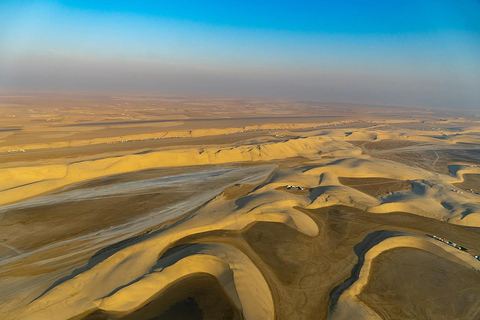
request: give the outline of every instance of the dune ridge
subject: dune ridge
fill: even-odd
[[[395,231],[384,231],[368,242],[365,243],[363,247],[358,249],[360,253],[359,260],[359,272],[356,281],[343,291],[329,315],[329,319],[337,320],[354,318],[359,319],[383,319],[378,314],[363,303],[357,297],[368,282],[371,267],[373,260],[381,254],[395,248],[402,247],[420,249],[434,254],[443,259],[449,260],[464,267],[480,271],[480,261],[476,260],[469,254],[456,249],[443,243],[424,236]],[[370,245],[373,241],[373,246]]]
[[[137,285],[143,288],[143,284],[154,282],[158,279],[163,279],[160,288],[166,287],[183,276],[191,273],[206,272],[219,277],[220,282],[224,284],[226,290],[241,309],[253,319],[273,318],[271,299],[261,279],[261,273],[257,273],[254,266],[248,258],[234,249],[215,245],[199,246],[199,251],[185,260],[179,259],[179,268],[165,269],[160,268],[158,272],[168,271],[161,275],[149,275],[161,261],[168,264],[168,258],[159,260],[158,255],[175,242],[188,236],[214,230],[241,230],[257,221],[264,221],[284,223],[300,231],[304,230],[312,235],[319,231],[317,225],[305,214],[296,211],[297,217],[284,213],[265,213],[259,212],[247,214],[243,213],[233,215],[224,210],[225,205],[231,208],[235,205],[233,200],[226,203],[220,196],[194,214],[178,228],[172,228],[127,247],[116,253],[89,269],[49,290],[33,301],[13,319],[36,319],[40,317],[54,319],[65,319],[98,308],[105,308],[111,311],[126,311],[143,304],[158,292],[159,284],[154,284],[151,289],[135,289]],[[225,273],[233,269],[236,292],[232,286],[232,281],[225,278]],[[258,299],[250,294],[253,287],[259,295]],[[134,291],[133,298],[128,293],[123,300],[122,295],[130,290]],[[198,267],[191,267],[192,258],[198,263]],[[67,294],[74,291],[78,293],[74,295]],[[141,283],[138,279],[147,279]],[[209,259],[206,255],[215,257]],[[196,248],[191,247],[187,252]],[[229,263],[228,269],[225,263]]]
[[[268,131],[317,129],[324,127],[332,127],[356,123],[362,123],[371,125],[369,134],[358,131],[353,132],[349,139],[373,137],[376,139],[387,139],[399,136],[395,133],[389,134],[379,130],[383,126],[391,124],[422,123],[438,124],[459,123],[478,124],[480,120],[456,119],[454,120],[448,119],[444,121],[427,121],[419,119],[401,119],[397,120],[345,120],[315,123],[280,123],[266,124],[229,128],[214,128],[183,130],[169,130],[150,133],[141,133],[125,135],[117,135],[101,138],[77,139],[72,139],[61,141],[55,141],[40,143],[28,143],[24,144],[12,143],[8,143],[0,147],[0,153],[32,151],[42,149],[50,149],[96,145],[101,144],[111,144],[149,140],[183,138],[193,138],[217,136],[222,136],[254,131]],[[465,136],[470,133],[476,133],[480,132],[480,126],[472,126],[465,130],[449,131],[449,135],[445,141],[452,143],[465,142],[470,143],[474,138],[477,143],[478,141],[477,137]],[[430,135],[436,136],[440,132],[431,130],[433,131],[425,131],[420,134],[417,133],[416,138],[422,141],[436,141]],[[410,134],[414,134],[414,130],[409,130],[401,135]],[[5,134],[6,139],[9,134]],[[174,126],[175,122],[170,123]],[[108,123],[104,125],[107,127]]]
[[[449,167],[455,175],[446,175],[404,165],[387,160],[375,159],[363,153],[360,148],[354,147],[337,132],[337,135],[321,134],[259,144],[234,146],[229,148],[208,147],[202,148],[180,148],[94,160],[90,160],[61,165],[26,167],[17,167],[0,169],[0,206],[66,186],[83,181],[116,174],[152,168],[175,167],[189,165],[222,164],[235,162],[270,161],[298,157],[304,157],[319,165],[307,171],[307,175],[317,175],[321,177],[321,184],[313,182],[304,185],[322,192],[307,207],[312,208],[336,204],[352,205],[376,213],[401,211],[428,216],[458,224],[480,226],[480,205],[476,194],[455,192],[451,184],[463,182],[463,175],[469,173],[480,173],[480,166],[451,163]],[[378,177],[413,181],[414,189],[410,192],[401,192],[383,199],[375,199],[353,189],[344,186],[337,180],[338,176],[361,177]],[[308,181],[306,175],[301,175],[295,181]],[[336,157],[336,161],[327,161],[332,157]],[[342,190],[349,191],[342,194]]]
[[[276,159],[283,159],[296,156],[308,156],[319,152],[325,143],[331,142],[331,139],[322,139],[314,137],[305,138],[276,143],[270,143],[254,146],[244,146],[228,148],[199,148],[175,149],[164,151],[160,151],[137,155],[131,155],[72,163],[67,165],[23,167],[0,169],[0,190],[1,194],[0,205],[17,201],[29,196],[33,196],[74,183],[110,175],[153,168],[193,165],[219,164],[235,162],[258,161],[266,161]]]
[[[363,209],[377,206],[380,200],[339,184],[336,174],[355,176],[369,175],[369,167],[374,165],[373,161],[366,159],[360,161],[347,159],[334,165],[338,167],[342,163],[348,164],[346,169],[342,170],[338,168],[327,173],[323,171],[332,164],[319,164],[306,170],[301,168],[283,169],[274,173],[268,182],[242,198],[228,201],[222,196],[217,197],[191,215],[192,219],[185,221],[180,228],[172,228],[143,241],[123,249],[90,269],[55,287],[30,304],[21,318],[29,319],[28,314],[40,314],[56,320],[57,310],[64,310],[67,303],[72,316],[97,308],[113,311],[126,311],[141,305],[156,293],[154,289],[147,294],[138,297],[135,303],[123,305],[122,301],[110,304],[102,301],[113,301],[117,298],[103,300],[113,292],[127,292],[131,283],[141,283],[135,279],[148,278],[153,266],[157,265],[157,254],[177,241],[188,236],[214,230],[241,230],[258,221],[283,223],[307,235],[315,236],[318,232],[318,226],[308,216],[296,209],[297,207],[312,209],[333,205],[343,204]],[[281,188],[288,182],[301,182],[303,187],[311,189],[310,193],[300,194],[289,192]],[[71,292],[75,288],[82,294],[64,299],[65,292]],[[410,238],[397,238],[396,244],[410,245]],[[191,272],[206,272],[220,277],[220,273],[211,272],[209,268],[203,269],[196,269]],[[246,270],[250,267],[238,263],[234,268]],[[382,247],[391,242],[387,242],[376,248],[383,251],[391,247]],[[177,279],[187,274],[182,271],[178,277],[172,275],[171,279]],[[403,191],[399,194],[415,194],[415,191]],[[422,174],[413,169],[411,175]],[[413,203],[424,200],[419,199],[409,200]],[[161,288],[171,283],[165,280]],[[391,210],[395,211],[399,208],[392,205]],[[378,170],[374,173],[380,176],[382,171]],[[98,289],[97,282],[102,284],[102,288]],[[385,162],[386,170],[391,162]],[[119,275],[128,273],[128,277]],[[428,247],[429,251],[437,249]],[[234,300],[236,295],[230,293]],[[416,242],[411,245],[419,246]],[[454,196],[461,196],[457,192]],[[91,301],[87,305],[84,301]],[[124,287],[120,291],[116,289]],[[138,292],[132,288],[133,292]]]
[[[173,285],[191,275],[206,273],[216,278],[228,296],[247,319],[272,319],[276,318],[274,300],[276,292],[266,281],[276,275],[262,273],[264,268],[255,252],[247,247],[245,239],[215,243],[206,241],[181,244],[182,240],[210,232],[225,231],[240,234],[260,222],[282,225],[308,239],[328,231],[326,225],[318,225],[308,212],[327,207],[342,206],[359,209],[370,215],[400,212],[442,221],[454,225],[480,228],[480,194],[460,190],[452,184],[463,182],[465,174],[480,174],[480,166],[468,161],[444,159],[445,173],[433,170],[439,161],[441,150],[475,150],[479,128],[473,125],[466,129],[453,128],[448,131],[429,129],[419,130],[401,126],[384,129],[383,125],[422,123],[415,119],[369,122],[369,128],[323,128],[310,124],[272,125],[254,126],[247,130],[284,130],[286,137],[254,139],[230,146],[179,147],[87,160],[73,161],[58,165],[14,166],[0,169],[0,213],[17,204],[21,206],[36,199],[21,201],[56,190],[55,195],[68,196],[62,188],[95,179],[148,169],[235,163],[255,165],[274,163],[264,168],[256,166],[247,174],[258,177],[256,181],[242,180],[232,187],[247,191],[231,192],[229,196],[218,187],[198,202],[192,210],[161,218],[156,225],[143,225],[141,219],[128,221],[130,225],[137,223],[142,226],[128,234],[127,242],[108,248],[108,254],[97,256],[84,266],[50,284],[39,294],[35,292],[18,301],[11,297],[3,301],[7,319],[69,319],[97,311],[120,316],[142,308]],[[329,315],[331,319],[375,319],[381,317],[357,298],[367,283],[373,261],[384,252],[403,247],[424,250],[464,267],[480,270],[480,263],[470,255],[424,236],[403,231],[387,230],[360,243],[358,277],[339,291],[334,307]],[[412,187],[374,196],[341,183],[339,177],[381,179],[394,179]],[[173,131],[163,137],[220,135],[235,133],[248,127],[239,128]],[[423,166],[414,166],[392,159],[378,156],[395,154],[419,153]],[[24,270],[43,264],[60,268],[62,263],[54,264],[55,260],[70,259],[68,255],[25,263]],[[290,246],[273,253],[279,265],[288,269],[289,264],[282,260],[282,250],[294,251]],[[342,225],[327,221],[335,232],[348,234]],[[316,270],[305,264],[297,267],[307,274]],[[18,266],[7,260],[3,270]],[[13,258],[20,265],[23,257],[19,254]],[[431,149],[431,157],[420,154]],[[341,245],[333,238],[332,245]],[[129,138],[148,138],[144,135]]]

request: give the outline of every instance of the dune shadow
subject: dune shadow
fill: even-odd
[[[360,272],[363,265],[365,261],[365,255],[370,249],[384,240],[389,237],[404,235],[405,232],[385,230],[378,230],[367,235],[364,240],[354,246],[354,252],[358,257],[358,261],[352,269],[350,277],[346,279],[343,283],[333,288],[330,292],[329,312],[332,312],[335,308],[341,295],[356,282],[359,278]]]

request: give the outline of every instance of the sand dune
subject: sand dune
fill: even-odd
[[[477,121],[418,119],[349,120],[320,123],[270,123],[219,128],[182,128],[122,135],[115,131],[109,137],[87,138],[67,140],[65,136],[54,136],[60,140],[26,144],[8,144],[8,148],[55,149],[57,165],[9,164],[0,168],[0,229],[30,223],[39,235],[36,241],[52,239],[33,248],[12,245],[18,238],[7,232],[0,253],[0,297],[4,319],[127,319],[144,311],[197,276],[219,285],[217,293],[246,319],[311,319],[314,315],[336,319],[383,319],[385,314],[361,299],[373,288],[369,279],[384,257],[400,248],[424,252],[461,270],[480,270],[480,262],[472,256],[478,254],[480,218],[480,194],[455,187],[464,182],[466,175],[480,174],[480,163],[475,162],[479,129]],[[138,151],[132,141],[132,151],[86,159],[62,158],[62,148],[127,140],[138,141],[145,139],[213,136],[220,140],[227,135],[258,130],[262,133],[228,145],[213,144],[200,147],[186,144],[177,146]],[[61,205],[67,218],[82,225],[87,221],[68,214],[68,207],[92,201],[94,207],[105,199],[112,199],[103,219],[98,218],[98,229],[88,233],[70,226],[68,231],[49,230],[39,222],[62,217],[51,209]],[[138,205],[146,208],[141,214],[120,202],[115,206],[115,199],[142,194]],[[467,246],[470,251],[464,252],[424,235],[435,233]],[[174,187],[179,200],[172,205],[154,192]],[[155,178],[146,170],[159,168],[178,173]],[[419,163],[413,165],[401,158],[406,154]],[[163,309],[187,302],[173,300]],[[11,214],[28,216],[14,221]],[[142,173],[139,177],[124,178],[133,173]],[[215,169],[205,170],[205,165],[216,165]],[[46,212],[52,213],[52,217],[41,217]]]
[[[354,203],[359,206],[366,206],[371,212],[384,212],[403,211],[426,215],[460,224],[480,226],[478,215],[480,208],[479,204],[471,201],[477,197],[470,194],[453,194],[451,184],[462,182],[462,174],[467,173],[478,172],[478,167],[465,166],[457,170],[455,177],[438,174],[417,168],[408,167],[389,161],[374,160],[362,155],[352,158],[352,154],[358,154],[358,149],[328,136],[316,136],[304,138],[293,139],[282,142],[275,142],[253,146],[240,146],[231,148],[176,149],[139,155],[132,155],[73,163],[63,166],[27,167],[0,169],[0,174],[3,178],[1,202],[4,204],[60,188],[70,184],[104,176],[152,168],[188,165],[197,165],[255,161],[268,161],[300,156],[307,157],[314,161],[326,163],[306,172],[308,175],[321,176],[325,179],[329,174],[336,181],[327,186],[324,180],[320,185],[326,190],[322,194],[330,200],[329,204],[343,204]],[[334,189],[342,186],[334,176],[387,178],[403,180],[418,180],[412,192],[406,193],[400,197],[388,198],[381,201],[370,200],[359,193],[356,193],[365,200],[345,198],[339,201],[338,195],[332,195]],[[335,154],[338,160],[327,162],[320,157],[326,154]],[[319,198],[316,205],[325,205],[325,201]],[[426,184],[421,181],[425,179],[436,182]],[[296,181],[304,181],[305,176],[299,176]],[[315,184],[305,185],[310,188],[318,186]],[[349,159],[340,157],[349,153]],[[448,203],[448,206],[442,206],[438,203]],[[439,188],[447,191],[439,193]],[[356,194],[351,190],[349,194]],[[313,203],[310,207],[316,207]],[[427,199],[431,199],[430,204]]]
[[[1,184],[0,185],[2,197],[0,204],[5,204],[43,193],[74,183],[110,175],[153,168],[193,165],[218,164],[235,162],[262,161],[299,156],[306,156],[317,153],[327,141],[313,137],[277,143],[264,144],[256,146],[245,146],[219,149],[215,148],[189,149],[176,149],[139,155],[132,155],[73,163],[61,166],[43,166],[0,169]]]
[[[458,250],[440,242],[427,237],[420,237],[416,235],[398,232],[383,232],[379,235],[370,241],[373,243],[365,243],[365,247],[358,249],[361,253],[359,271],[355,282],[347,288],[341,288],[342,292],[329,319],[350,319],[354,318],[363,319],[381,319],[381,317],[357,298],[368,282],[370,272],[372,263],[377,256],[389,250],[399,247],[420,249],[434,254],[443,259],[449,260],[463,267],[472,268],[480,272],[480,261],[476,260],[469,254]]]

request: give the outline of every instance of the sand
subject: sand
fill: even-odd
[[[394,248],[403,248],[407,247],[424,250],[434,255],[440,257],[456,264],[455,268],[472,272],[478,272],[480,266],[480,262],[466,253],[435,240],[429,239],[422,239],[417,236],[406,233],[386,231],[373,238],[373,246],[368,248],[359,248],[360,255],[359,256],[358,272],[355,276],[355,282],[346,288],[342,288],[342,292],[337,301],[335,307],[332,311],[331,319],[348,319],[358,314],[360,318],[376,318],[381,319],[381,317],[366,305],[359,301],[359,296],[367,284],[371,276],[372,263],[378,255]],[[461,310],[478,316],[478,305],[468,305],[468,307],[474,310]],[[398,317],[398,313],[387,316],[390,318]],[[458,317],[460,312],[454,311],[454,317]],[[422,315],[421,311],[414,314],[418,317]],[[431,315],[435,315],[435,311],[431,310]],[[449,283],[455,283],[454,280]],[[455,294],[454,291],[449,294]]]
[[[480,194],[480,175],[478,174],[465,174],[461,177],[463,178],[463,182],[454,184],[455,186],[463,189],[472,193]]]
[[[393,194],[395,192],[406,190],[411,190],[412,186],[409,182],[405,181],[398,180],[385,178],[358,178],[338,177],[339,181],[344,185],[348,186],[374,197],[382,197]]]
[[[344,106],[329,114],[328,107],[303,103],[201,99],[197,101],[176,97],[76,98],[78,108],[69,106],[72,98],[38,97],[38,106],[31,97],[9,97],[18,107],[3,106],[0,122],[13,130],[1,131],[0,198],[0,319],[223,319],[383,319],[434,317],[478,318],[480,297],[475,285],[480,263],[472,256],[480,254],[480,195],[473,191],[480,168],[478,157],[480,127],[478,119],[461,118],[415,110],[394,110]],[[451,291],[452,307],[445,306],[445,297],[438,293],[439,274],[445,274],[445,290]],[[435,235],[469,248],[467,253],[426,235]],[[469,284],[467,300],[458,291],[463,284]],[[286,185],[302,186],[303,190],[287,190]],[[422,294],[411,295],[422,288]]]
[[[371,307],[383,318],[400,319],[436,318],[455,319],[478,319],[479,301],[475,299],[479,294],[480,286],[478,273],[469,268],[462,268],[456,263],[446,259],[438,259],[436,255],[423,250],[401,248],[390,250],[380,255],[373,263],[369,282],[358,298]],[[409,265],[402,264],[406,260],[415,261]]]

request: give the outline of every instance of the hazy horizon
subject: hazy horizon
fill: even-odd
[[[103,1],[6,1],[0,4],[0,90],[103,91],[174,94],[195,94],[325,101],[329,102],[411,106],[480,108],[480,1],[410,1],[400,4],[392,1],[360,3],[343,1],[333,3],[304,1],[296,2],[282,1],[258,3],[229,1],[202,3],[178,0],[174,3],[134,3]]]

